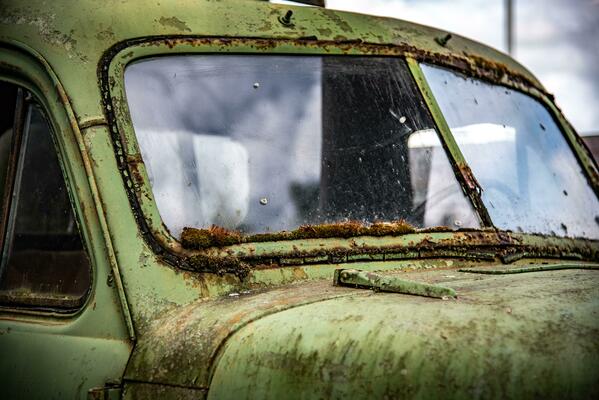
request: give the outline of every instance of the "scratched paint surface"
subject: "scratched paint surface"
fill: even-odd
[[[462,232],[390,230],[384,236],[334,227],[324,239],[310,234],[300,237],[271,236],[260,242],[213,243],[185,248],[163,232],[129,121],[122,80],[123,67],[136,58],[187,52],[282,53],[404,56],[457,69],[475,77],[516,88],[539,98],[555,115],[584,165],[596,191],[598,178],[595,165],[581,149],[577,137],[539,82],[525,69],[509,57],[473,41],[435,29],[384,18],[252,1],[165,1],[144,3],[142,14],[136,2],[54,1],[10,1],[0,4],[1,76],[26,77],[61,120],[59,125],[73,172],[69,190],[83,200],[75,208],[89,227],[87,237],[97,258],[91,299],[79,314],[67,316],[2,314],[0,340],[4,360],[19,361],[20,349],[32,349],[21,371],[3,363],[4,378],[18,370],[23,380],[11,379],[13,392],[34,379],[49,393],[74,393],[85,399],[88,382],[98,385],[110,379],[124,385],[127,398],[213,396],[218,399],[238,394],[279,397],[295,393],[306,397],[407,395],[424,398],[450,393],[457,397],[597,397],[597,306],[597,272],[593,270],[548,271],[500,276],[460,273],[456,269],[515,263],[519,265],[599,260],[599,246],[594,241],[502,232],[489,228]],[[404,279],[450,287],[458,293],[457,300],[444,300],[331,286],[334,269],[349,265],[353,268],[399,276]],[[54,379],[34,355],[44,353],[44,346],[53,346],[49,356],[79,349],[103,352],[100,358],[72,357],[62,371],[77,377]],[[446,139],[464,190],[476,193],[477,182]],[[411,70],[442,134],[439,113],[416,68]],[[88,378],[91,367],[113,372]],[[215,240],[203,232],[201,240]],[[279,20],[293,11],[287,22]]]

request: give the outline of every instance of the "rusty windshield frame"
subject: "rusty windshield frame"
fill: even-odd
[[[135,217],[146,241],[156,253],[171,264],[185,267],[195,263],[194,269],[203,269],[213,257],[262,260],[288,258],[292,262],[303,263],[312,256],[315,262],[326,259],[343,261],[361,254],[397,253],[398,247],[405,257],[422,257],[424,253],[463,257],[471,253],[477,258],[496,258],[504,254],[517,254],[513,257],[546,256],[582,259],[597,259],[599,250],[596,241],[500,231],[494,228],[480,197],[480,187],[472,174],[448,128],[422,73],[419,63],[425,62],[452,69],[468,75],[523,92],[541,102],[556,120],[587,176],[594,193],[599,195],[599,176],[596,165],[577,135],[544,89],[523,75],[510,71],[505,67],[478,57],[453,57],[443,56],[409,46],[307,40],[201,37],[150,37],[116,44],[105,53],[99,69],[105,112],[109,123],[118,164]],[[441,135],[456,176],[481,218],[483,227],[479,230],[445,231],[426,229],[392,237],[361,237],[357,241],[353,234],[346,237],[301,237],[302,250],[298,252],[297,241],[294,237],[272,235],[254,240],[213,243],[205,248],[194,249],[184,245],[170,234],[160,218],[129,115],[124,86],[124,71],[128,64],[145,58],[189,53],[202,54],[223,54],[368,55],[401,57],[406,60]],[[472,252],[467,249],[477,246],[484,249]],[[430,253],[437,248],[446,250]],[[320,251],[311,246],[317,243]],[[405,249],[418,248],[416,252]]]

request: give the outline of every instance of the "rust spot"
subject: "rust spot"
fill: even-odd
[[[466,184],[469,190],[478,190],[480,187],[469,166],[463,163],[457,163],[457,166],[460,172],[463,177]]]
[[[449,258],[511,262],[521,258],[550,258],[580,260],[599,260],[599,250],[593,241],[563,240],[542,246],[537,243],[527,242],[507,232],[487,231],[463,231],[454,232],[451,237],[440,239],[434,237],[434,233],[409,242],[382,246],[363,244],[359,245],[343,244],[308,250],[303,250],[297,247],[280,255],[258,256],[249,251],[238,250],[236,255],[229,253],[224,256],[213,253],[196,253],[186,258],[180,267],[191,271],[215,273],[221,275],[228,273],[236,275],[239,279],[243,279],[253,270],[285,268],[295,268],[301,264],[331,264],[348,263],[363,260],[387,261],[400,259]],[[551,238],[538,237],[543,241]],[[421,233],[427,230],[417,230]]]
[[[185,259],[187,265],[191,267],[194,271],[203,272],[214,273],[221,276],[226,273],[230,273],[235,275],[242,279],[249,275],[250,267],[239,259],[235,257],[219,257],[200,254],[196,254]]]

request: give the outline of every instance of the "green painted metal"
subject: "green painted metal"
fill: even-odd
[[[599,301],[598,277],[595,271],[556,271],[533,274],[496,276],[465,274],[450,270],[432,270],[400,274],[405,279],[441,283],[456,289],[460,295],[456,300],[440,301],[417,296],[350,290],[361,295],[339,297],[278,312],[248,323],[229,339],[220,352],[212,379],[208,399],[287,398],[346,398],[359,399],[382,398],[532,398],[592,398],[599,394],[597,371],[599,367],[597,336],[599,321],[596,317]]]
[[[94,206],[94,197],[80,152],[78,137],[79,133],[69,105],[65,100],[60,82],[48,65],[38,58],[14,49],[0,47],[0,78],[26,88],[40,101],[51,121],[60,155],[60,160],[67,177],[69,191],[74,203],[80,227],[92,265],[92,280],[94,284],[82,309],[69,314],[30,310],[0,308],[0,368],[1,398],[86,398],[88,387],[102,385],[108,380],[121,378],[132,348],[117,290],[106,285],[106,280],[111,272],[111,263],[105,251],[106,246],[98,214]]]
[[[93,286],[85,306],[73,315],[0,309],[0,397],[27,396],[33,398],[85,398],[88,389],[121,384],[124,398],[331,397],[379,397],[406,394],[415,397],[596,397],[597,347],[598,278],[595,271],[572,270],[496,276],[461,273],[458,268],[497,268],[501,262],[513,262],[513,268],[525,268],[530,263],[595,265],[599,257],[599,244],[595,241],[503,232],[491,229],[455,232],[422,231],[398,236],[278,240],[193,251],[185,249],[163,228],[129,118],[122,77],[127,64],[141,58],[170,54],[209,53],[381,55],[407,58],[421,90],[427,85],[417,67],[421,60],[446,66],[526,92],[545,101],[562,124],[590,177],[595,166],[577,143],[577,137],[534,76],[508,56],[457,35],[441,44],[446,32],[401,21],[316,8],[269,4],[261,1],[166,0],[143,4],[143,13],[138,2],[55,1],[51,2],[6,0],[0,4],[0,77],[28,87],[43,101],[60,133],[59,146],[93,266]],[[459,298],[447,301],[331,286],[335,269],[352,267],[395,279],[445,286],[459,292]],[[184,263],[187,258],[198,255],[248,264],[248,276],[199,272]],[[422,92],[457,166],[462,158],[430,96]],[[460,169],[464,189],[470,185]],[[288,24],[280,20],[293,10]],[[476,199],[476,184],[469,195]]]
[[[149,399],[172,400],[204,400],[207,395],[207,390],[197,389],[192,389],[174,386],[156,384],[152,384],[136,382],[128,382],[124,384],[123,400],[145,400]]]
[[[503,274],[513,274],[533,272],[548,271],[570,269],[576,269],[599,270],[599,265],[591,264],[583,264],[580,263],[576,264],[558,264],[538,265],[534,265],[522,267],[511,267],[496,269],[498,268],[462,268],[458,271],[482,274],[500,275]]]
[[[346,269],[340,268],[335,270],[335,274],[333,277],[333,284],[341,286],[350,286],[366,288],[379,292],[387,292],[409,294],[428,297],[435,297],[439,299],[443,299],[457,296],[456,292],[451,288],[425,283],[409,281],[393,276],[387,276],[371,272],[350,268]]]
[[[455,290],[446,287],[424,283],[404,280],[394,276],[385,276],[380,274],[354,269],[340,269],[335,270],[333,281],[335,285],[360,287],[367,288],[377,291],[407,294],[443,299],[457,296]]]

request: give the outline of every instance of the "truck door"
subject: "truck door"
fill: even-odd
[[[86,187],[86,176],[75,156],[76,142],[69,138],[72,133],[57,110],[60,103],[24,79],[7,74],[3,77],[0,69],[0,247],[0,398],[87,398],[90,393],[109,392],[117,388],[132,347],[110,279],[108,264],[93,213],[93,201]]]

